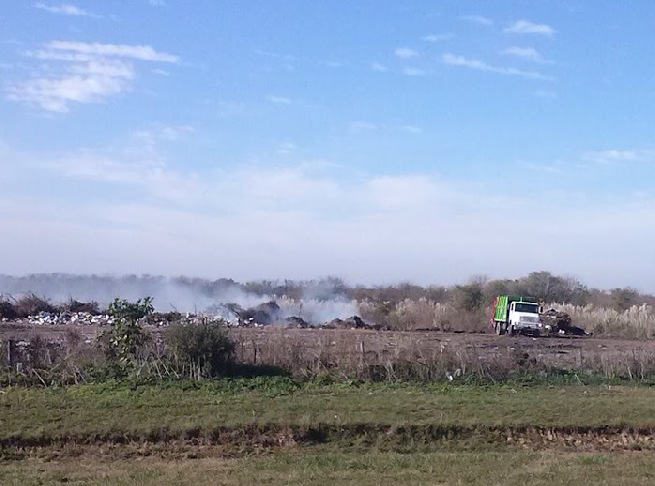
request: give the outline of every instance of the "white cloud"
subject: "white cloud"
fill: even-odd
[[[287,155],[295,152],[298,148],[296,144],[294,142],[286,141],[287,142],[282,142],[277,145],[277,153],[281,154],[282,155]]]
[[[632,149],[628,150],[610,149],[611,150],[593,151],[589,151],[583,154],[582,158],[584,161],[607,166],[622,166],[628,163],[632,163],[655,162],[655,150],[651,149]]]
[[[21,83],[9,86],[7,90],[10,99],[37,105],[48,111],[59,112],[67,112],[71,102],[83,103],[98,102],[110,95],[120,93],[129,87],[134,76],[132,67],[126,64],[102,67],[98,66],[75,67],[74,71],[88,69],[88,73],[68,74],[51,78],[37,78]]]
[[[525,34],[553,35],[555,31],[551,26],[544,24],[539,24],[523,19],[517,21],[510,26],[505,28],[504,32],[508,33]]]
[[[550,90],[535,90],[533,94],[538,97],[542,98],[546,98],[555,99],[558,97],[557,92]]]
[[[404,59],[408,59],[413,58],[418,56],[418,53],[414,50],[410,48],[402,47],[398,47],[400,48],[396,48],[394,52],[397,57]]]
[[[372,63],[371,64],[371,69],[378,72],[384,72],[388,71],[388,68],[382,64],[378,62],[374,62]]]
[[[445,33],[443,34],[429,34],[422,37],[421,39],[426,42],[434,43],[444,41],[451,39],[455,37],[455,35],[451,33]]]
[[[339,61],[335,61],[333,60],[331,61],[327,61],[321,62],[321,64],[327,67],[332,68],[338,68],[343,67],[343,63]]]
[[[158,52],[148,45],[134,45],[114,44],[90,43],[71,41],[52,41],[46,45],[47,49],[58,51],[71,52],[95,56],[124,57],[146,61],[177,63],[179,60],[178,56],[166,53]]]
[[[619,194],[589,197],[578,194],[541,193],[492,195],[483,181],[447,179],[431,173],[353,174],[314,168],[313,164],[283,167],[243,166],[198,172],[173,169],[145,154],[79,151],[68,154],[15,154],[0,146],[3,162],[31,172],[20,178],[22,185],[0,194],[0,212],[5,230],[14,236],[0,240],[0,253],[13,255],[3,269],[8,273],[61,271],[91,273],[153,273],[232,277],[239,280],[266,278],[308,278],[338,274],[354,282],[376,284],[410,279],[418,283],[456,283],[481,272],[493,276],[518,276],[543,267],[556,273],[573,273],[594,286],[652,285],[652,242],[655,237],[655,198],[647,195],[637,198]],[[513,232],[497,232],[498,215],[510,207],[520,213],[540,216],[521,220],[522,235],[538,235],[527,244]],[[608,155],[630,160],[632,151],[608,151]],[[85,191],[84,204],[79,204],[77,190]],[[48,190],[38,186],[40,176]],[[30,240],[29,253],[23,243]]]
[[[276,95],[268,95],[266,99],[270,102],[272,103],[281,104],[289,104],[293,101],[290,98]]]
[[[9,99],[38,106],[47,111],[66,112],[70,110],[71,103],[95,103],[130,89],[136,74],[136,70],[133,61],[142,61],[175,63],[179,61],[178,57],[170,54],[157,52],[151,46],[73,42],[74,41],[53,41],[46,44],[42,49],[27,52],[25,56],[49,62],[46,66],[39,66],[43,74],[32,79],[12,83],[5,86],[5,90]]]
[[[360,133],[375,130],[379,127],[375,124],[367,121],[358,120],[356,121],[352,121],[348,123],[348,130],[352,133]]]
[[[74,16],[95,16],[87,11],[72,4],[67,3],[63,3],[58,5],[47,5],[40,2],[33,5],[35,8],[46,11],[50,13],[61,15]]]
[[[410,67],[406,67],[404,68],[403,69],[403,74],[407,76],[422,76],[426,74],[424,70],[417,68]]]
[[[176,125],[169,125],[159,124],[151,128],[137,131],[134,133],[134,137],[140,141],[143,141],[145,147],[154,147],[159,141],[170,142],[175,142],[180,140],[187,135],[194,132],[196,130],[193,126],[184,124]]]
[[[483,16],[477,15],[469,15],[465,16],[462,16],[461,19],[474,24],[485,26],[492,26],[494,23],[492,19]]]
[[[464,67],[484,72],[488,72],[512,76],[524,77],[525,78],[543,80],[552,80],[552,77],[533,71],[526,71],[510,67],[497,67],[480,60],[467,58],[449,53],[447,53],[442,55],[442,60],[445,64]]]
[[[500,51],[501,54],[516,57],[524,60],[545,63],[550,63],[551,61],[544,60],[541,54],[535,49],[531,47],[524,47],[512,46],[507,48]]]
[[[416,126],[410,125],[406,125],[400,128],[402,129],[402,130],[409,133],[418,134],[422,134],[423,130],[420,128]]]

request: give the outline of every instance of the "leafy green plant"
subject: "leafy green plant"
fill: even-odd
[[[116,298],[108,307],[108,313],[116,319],[124,319],[130,321],[135,322],[139,319],[146,317],[154,312],[154,308],[151,297],[146,297],[143,299],[139,299],[135,302],[129,302],[128,300]]]
[[[200,323],[179,323],[170,325],[165,332],[165,340],[167,348],[167,354],[174,365],[183,372],[197,378],[206,377],[216,377],[223,373],[227,364],[231,361],[235,347],[233,342],[228,338],[223,324],[216,322],[204,322]]]
[[[117,298],[108,306],[108,311],[114,319],[113,325],[98,337],[98,344],[104,355],[109,367],[117,377],[122,377],[129,373],[136,363],[140,352],[149,340],[149,337],[137,320],[146,317],[153,312],[152,298],[147,297],[134,303]]]

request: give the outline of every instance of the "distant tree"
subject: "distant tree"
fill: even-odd
[[[580,292],[583,288],[579,282],[571,278],[556,276],[546,271],[534,272],[519,280],[519,286],[523,288],[523,293],[547,302],[571,302],[576,294],[576,292]]]
[[[455,287],[452,298],[453,307],[461,311],[473,311],[482,308],[485,304],[485,295],[482,283],[480,282],[473,282],[466,285],[459,285]]]
[[[491,303],[496,296],[501,295],[512,295],[516,293],[516,281],[504,279],[505,280],[491,280],[485,283],[484,288],[485,298],[487,302]]]
[[[610,297],[613,307],[618,311],[624,311],[633,306],[640,303],[640,292],[633,288],[627,287],[625,288],[615,288],[610,291]]]

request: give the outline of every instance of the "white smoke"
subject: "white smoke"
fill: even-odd
[[[266,302],[274,301],[280,306],[282,318],[299,317],[310,323],[317,324],[337,318],[344,319],[358,314],[358,307],[356,302],[345,299],[331,280],[306,283],[300,299],[294,299],[284,295],[259,294],[244,290],[238,283],[228,280],[213,282],[197,279],[177,278],[173,279],[160,276],[127,276],[117,277],[105,275],[36,274],[23,277],[0,275],[0,294],[18,299],[22,296],[31,293],[57,304],[66,302],[72,299],[83,302],[96,302],[104,309],[116,298],[134,301],[152,296],[155,310],[159,312],[177,311],[183,313],[208,313],[226,318],[234,318],[234,314],[223,304],[236,304],[245,310]]]

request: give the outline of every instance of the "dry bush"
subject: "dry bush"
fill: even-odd
[[[417,300],[406,299],[393,306],[389,302],[377,303],[366,301],[359,304],[360,313],[365,320],[384,326],[391,330],[407,331],[422,330],[438,330],[444,332],[471,332],[476,333],[486,331],[488,318],[486,309],[478,308],[467,310],[459,310],[452,304],[435,302],[424,297]]]
[[[507,348],[494,355],[483,353],[476,346],[458,347],[430,338],[425,342],[412,335],[401,333],[391,335],[384,333],[351,333],[327,330],[317,333],[313,330],[310,341],[306,333],[288,333],[284,329],[274,330],[269,329],[258,335],[236,333],[232,337],[236,344],[235,359],[241,363],[278,366],[299,377],[312,377],[326,375],[339,379],[352,378],[364,380],[416,380],[421,381],[450,380],[458,377],[471,376],[483,378],[502,379],[518,371],[538,371],[547,369],[547,364],[520,352]]]
[[[571,316],[574,324],[596,335],[612,337],[618,337],[644,339],[650,339],[655,337],[655,309],[649,305],[634,305],[623,311],[606,308],[602,308],[591,305],[581,306],[576,306],[569,304],[552,304],[548,306],[567,313]]]
[[[19,317],[14,304],[8,300],[3,299],[5,298],[0,298],[0,319],[4,318],[9,319],[15,319]]]
[[[75,313],[80,312],[86,312],[91,314],[96,315],[100,314],[99,304],[96,302],[81,302],[74,299],[70,298],[68,302],[60,306],[62,311],[67,312],[71,312]]]
[[[38,296],[33,293],[30,293],[17,300],[14,306],[18,317],[26,318],[32,315],[35,315],[41,312],[56,313],[58,309],[46,299]]]
[[[395,312],[397,323],[396,329],[401,330],[436,329],[442,328],[444,317],[448,312],[449,305],[435,302],[423,297],[416,300],[406,299],[396,305]]]

